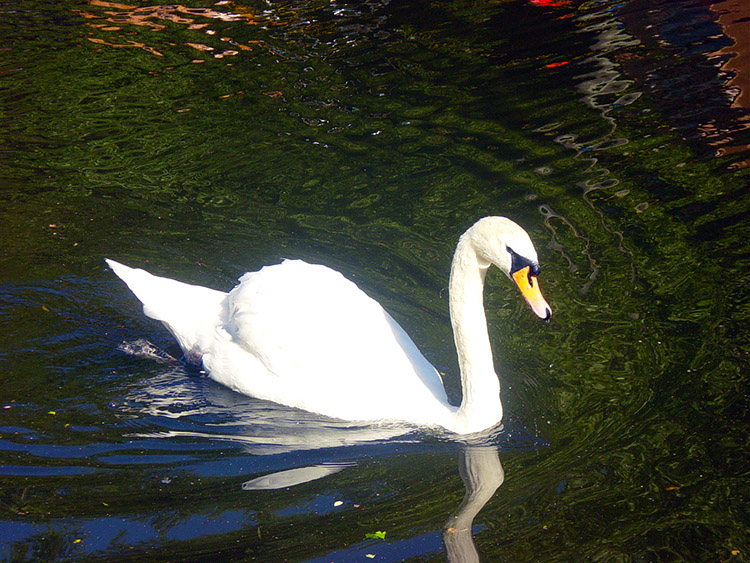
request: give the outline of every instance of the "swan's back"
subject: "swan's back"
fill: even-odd
[[[382,308],[339,273],[328,268],[299,261],[287,260],[280,265],[266,266],[259,271],[245,274],[240,278],[239,283],[228,295],[222,311],[221,325],[232,336],[233,340],[262,361],[271,372],[278,374],[294,374],[295,378],[308,379],[307,371],[325,365],[327,372],[333,373],[349,366],[366,362],[373,349],[361,345],[360,341],[370,341],[374,346],[382,332],[384,321]],[[325,372],[315,377],[327,377]]]
[[[299,260],[288,260],[279,265],[267,266],[257,272],[245,274],[224,301],[215,343],[203,360],[213,378],[242,392],[313,411],[347,419],[403,418],[403,411],[417,402],[446,402],[445,394],[440,377],[403,330],[378,303],[339,273],[324,266],[309,264]]]

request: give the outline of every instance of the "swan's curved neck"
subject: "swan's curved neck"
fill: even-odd
[[[483,302],[483,292],[485,276],[490,263],[477,254],[467,232],[459,241],[451,268],[449,295],[450,313],[461,376],[463,396],[461,404],[455,415],[454,423],[457,431],[466,433],[483,430],[499,422],[502,417],[502,407],[500,399],[500,386],[494,367]]]

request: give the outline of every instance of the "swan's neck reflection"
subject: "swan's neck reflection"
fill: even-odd
[[[479,557],[472,536],[473,519],[489,500],[503,482],[504,474],[496,446],[467,446],[460,452],[459,465],[459,472],[465,487],[465,494],[461,503],[445,524],[442,534],[447,553],[447,558],[450,563],[466,563],[479,562]],[[309,466],[268,474],[244,483],[243,490],[270,490],[290,487],[328,476],[354,465],[354,463],[328,463],[314,466]]]
[[[443,531],[443,538],[446,548],[448,561],[452,563],[461,563],[478,562],[479,558],[472,536],[472,527],[474,518],[504,481],[504,472],[495,446],[466,446],[461,452],[459,460],[459,472],[465,487],[465,494],[463,500],[455,512],[448,518]]]

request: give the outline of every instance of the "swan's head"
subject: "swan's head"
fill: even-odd
[[[504,217],[485,217],[477,222],[465,233],[480,260],[486,261],[484,266],[489,267],[490,263],[495,265],[513,280],[532,309],[541,319],[548,320],[551,315],[551,308],[542,295],[539,287],[538,278],[540,271],[537,255],[530,238],[524,229],[514,222]]]

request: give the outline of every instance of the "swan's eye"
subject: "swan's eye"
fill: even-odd
[[[506,246],[507,251],[511,256],[511,266],[510,273],[511,275],[524,268],[528,267],[528,274],[529,284],[531,284],[531,277],[538,277],[540,273],[540,267],[538,263],[533,262],[517,253],[510,248]]]

